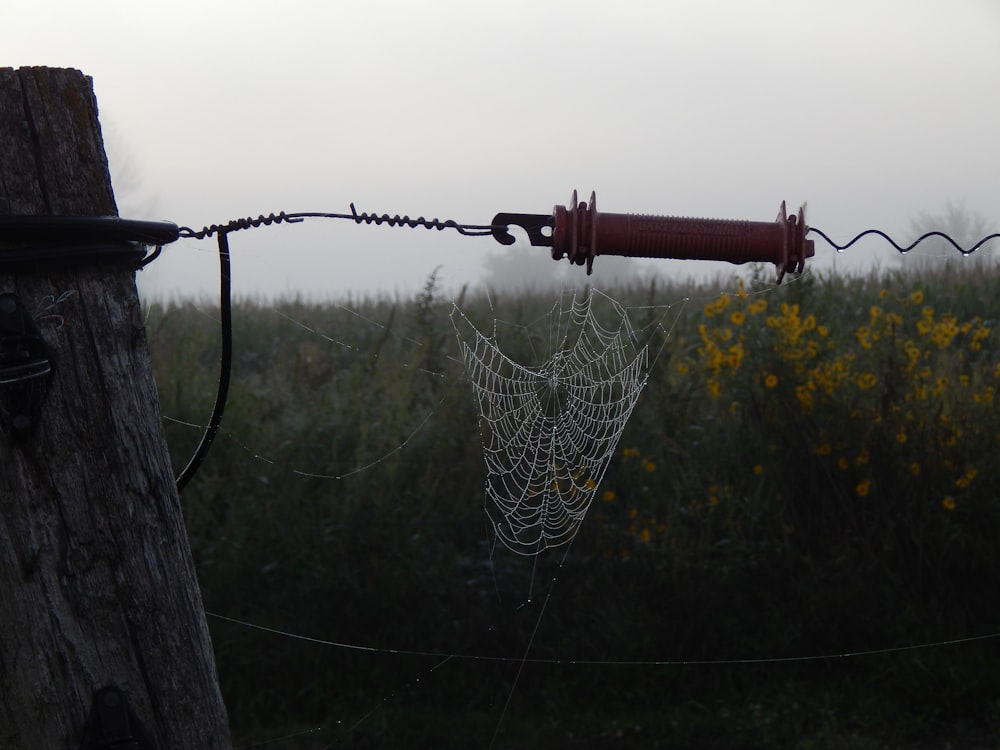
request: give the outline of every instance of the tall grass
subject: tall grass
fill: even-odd
[[[525,664],[494,747],[836,747],[897,746],[921,737],[972,738],[1000,727],[997,641],[987,640],[899,652],[896,647],[968,638],[1000,631],[998,463],[1000,359],[996,342],[998,273],[958,270],[937,276],[888,273],[869,278],[810,276],[774,289],[760,282],[683,288],[652,284],[611,290],[645,333],[670,333],[592,507],[570,551],[530,560],[496,549],[484,519],[482,462],[473,399],[459,362],[446,300],[432,279],[414,299],[375,299],[323,305],[290,300],[274,308],[243,301],[235,312],[236,369],[222,436],[182,500],[208,611],[297,634],[375,649],[358,650],[294,640],[213,618],[219,674],[237,737],[249,742],[322,725],[322,730],[271,747],[488,747],[524,655],[560,662]],[[210,306],[178,303],[149,309],[149,333],[167,434],[178,471],[197,441],[213,395],[218,347]],[[537,319],[552,306],[552,294],[538,292],[498,299],[462,297],[461,305],[475,321],[498,316],[515,325]],[[529,358],[532,342],[511,336],[512,357]],[[400,653],[510,657],[509,662]],[[887,649],[884,653],[838,658],[833,655]]]

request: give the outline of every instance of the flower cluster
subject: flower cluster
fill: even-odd
[[[741,284],[736,294],[723,294],[704,306],[704,319],[698,323],[699,346],[676,366],[678,371],[702,378],[708,396],[750,416],[759,423],[754,427],[779,437],[794,431],[810,434],[815,460],[828,463],[843,479],[847,495],[866,500],[891,487],[895,478],[909,481],[922,492],[934,487],[934,504],[949,511],[958,507],[957,492],[968,490],[978,473],[968,465],[970,453],[1000,436],[991,432],[984,408],[993,404],[1000,381],[1000,364],[990,346],[991,326],[980,317],[939,311],[927,303],[923,289],[912,289],[899,296],[883,288],[872,302],[855,309],[814,311],[803,308],[808,302],[770,302],[766,296],[752,297]],[[759,453],[751,456],[755,467],[760,466]]]
[[[604,489],[600,496],[604,509],[616,511],[617,515],[624,515],[626,535],[619,543],[618,548],[613,554],[623,559],[630,557],[633,553],[636,545],[651,545],[658,537],[662,537],[667,531],[668,527],[664,521],[657,518],[642,502],[650,493],[649,481],[657,470],[656,461],[636,447],[627,447],[621,450],[621,465],[618,474],[619,491],[612,488]]]

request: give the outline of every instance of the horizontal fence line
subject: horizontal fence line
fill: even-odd
[[[496,656],[374,647],[322,639],[265,626],[207,611],[206,615],[215,619],[273,635],[320,645],[368,653],[435,658],[445,660],[455,659],[473,661],[508,662],[559,665],[600,666],[711,666],[771,664],[818,661],[884,655],[972,643],[1000,638],[1000,632],[946,640],[876,649],[825,654],[783,657],[740,658],[736,659],[666,660],[620,660],[568,659]]]

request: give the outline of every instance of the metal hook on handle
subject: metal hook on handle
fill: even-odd
[[[491,235],[501,244],[507,246],[514,244],[515,238],[509,231],[509,227],[513,225],[525,230],[532,246],[552,246],[552,229],[554,225],[554,217],[544,215],[509,213],[497,213],[491,224]]]
[[[804,269],[805,259],[814,255],[814,241],[805,239],[808,228],[805,222],[804,207],[789,217],[783,201],[775,222],[756,222],[740,220],[708,219],[631,214],[601,213],[597,211],[595,194],[591,193],[589,204],[578,200],[577,192],[573,191],[569,207],[555,206],[552,215],[498,213],[492,223],[492,235],[503,245],[513,244],[514,238],[509,231],[511,224],[525,229],[532,245],[551,247],[554,260],[566,257],[575,264],[586,264],[588,275],[592,272],[593,260],[598,255],[616,255],[630,257],[686,259],[724,261],[739,264],[750,262],[770,262],[776,265],[779,283],[787,272],[799,273]]]

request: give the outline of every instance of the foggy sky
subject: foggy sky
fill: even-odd
[[[194,227],[272,211],[366,211],[487,223],[498,211],[544,213],[569,200],[571,190],[596,191],[601,210],[771,221],[783,199],[793,208],[807,201],[809,223],[840,239],[875,226],[906,237],[912,218],[955,201],[994,220],[1000,218],[997,75],[1000,71],[1000,4],[992,0],[827,0],[554,2],[519,0],[492,3],[374,0],[361,3],[170,1],[38,1],[7,6],[0,34],[0,65],[77,67],[94,79],[122,216],[167,220]],[[486,254],[504,251],[492,240],[428,231],[316,222],[232,235],[235,291],[321,295],[417,289],[437,266],[451,288],[480,279]],[[213,242],[181,241],[140,275],[145,293],[209,293],[217,287]],[[873,239],[837,257],[838,269],[886,262],[894,253]],[[671,272],[717,273],[738,267],[690,262],[670,265]],[[836,253],[819,241],[814,268],[829,268]]]

